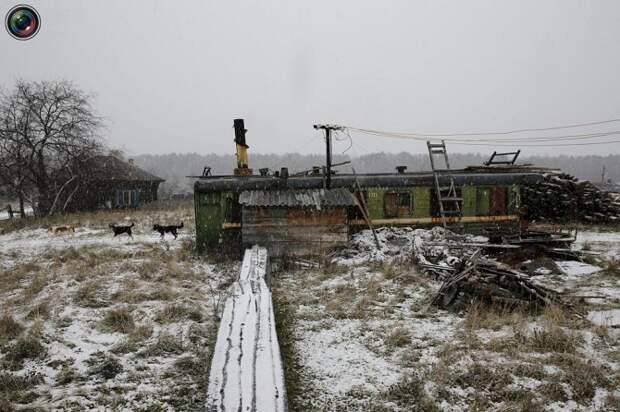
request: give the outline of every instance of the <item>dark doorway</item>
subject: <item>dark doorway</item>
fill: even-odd
[[[507,188],[503,187],[493,187],[491,190],[489,215],[494,216],[505,215],[507,211],[508,195]]]

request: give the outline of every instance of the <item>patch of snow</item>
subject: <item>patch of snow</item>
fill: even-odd
[[[620,326],[620,309],[609,309],[611,310],[592,311],[588,313],[588,319],[592,322],[599,325],[608,327],[613,326],[617,327]]]
[[[356,339],[350,339],[350,336],[357,336],[359,332],[356,323],[351,321],[338,321],[336,327],[315,332],[304,331],[297,345],[304,365],[317,377],[316,383],[319,387],[319,391],[324,392],[333,396],[341,395],[354,387],[363,387],[372,393],[384,389],[397,382],[401,376],[400,368],[369,350]]]
[[[556,261],[555,263],[562,272],[571,277],[577,277],[594,274],[602,270],[600,267],[577,261]]]

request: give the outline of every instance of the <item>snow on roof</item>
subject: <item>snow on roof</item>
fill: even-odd
[[[239,203],[245,206],[256,207],[315,207],[319,209],[323,207],[354,206],[355,202],[352,194],[345,188],[337,189],[297,190],[256,190],[244,191],[240,194]]]

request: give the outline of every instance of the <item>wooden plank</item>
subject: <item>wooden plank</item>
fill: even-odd
[[[282,364],[276,332],[274,315],[270,290],[266,283],[267,269],[267,249],[255,246],[246,250],[238,281],[233,284],[231,296],[227,299],[219,329],[211,366],[207,396],[207,410],[213,412],[240,411],[275,412],[287,410],[286,396]]]

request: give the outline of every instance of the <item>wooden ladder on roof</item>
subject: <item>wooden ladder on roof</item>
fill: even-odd
[[[440,143],[432,143],[428,140],[427,143],[431,167],[433,174],[437,199],[442,220],[443,227],[460,233],[464,229],[462,220],[463,216],[462,209],[463,198],[458,195],[450,166],[447,150],[443,139]],[[445,162],[445,169],[436,168],[435,157],[442,154]]]

